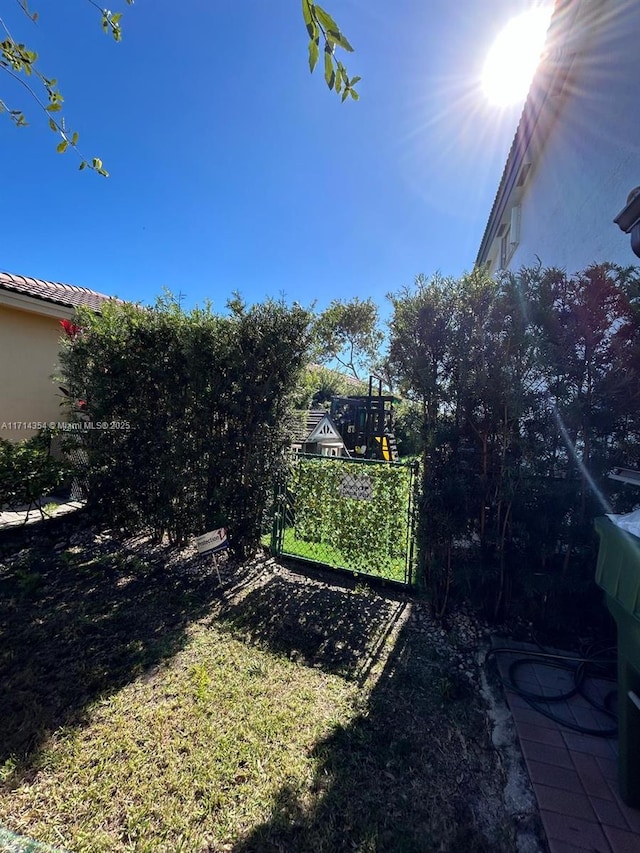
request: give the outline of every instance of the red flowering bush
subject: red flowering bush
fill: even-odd
[[[73,340],[77,335],[80,331],[80,327],[71,321],[67,319],[63,319],[59,321],[61,326],[62,326],[67,337]]]

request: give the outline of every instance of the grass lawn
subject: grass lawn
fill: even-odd
[[[21,832],[76,850],[97,851],[133,848],[137,850],[198,850],[213,841],[233,838],[268,817],[280,791],[285,785],[303,796],[312,783],[314,763],[310,755],[315,743],[349,718],[350,688],[341,678],[310,669],[242,643],[215,627],[193,629],[185,649],[150,676],[136,680],[108,698],[99,699],[85,707],[83,725],[63,725],[46,739],[25,781],[10,784],[11,796],[2,800],[1,820]]]
[[[510,825],[502,810],[500,769],[488,742],[484,718],[469,682],[415,625],[415,608],[408,599],[313,577],[300,577],[277,565],[222,566],[222,586],[200,556],[149,547],[142,541],[90,537],[82,544],[53,551],[50,543],[36,544],[0,561],[0,720],[0,824],[12,831],[71,851],[142,851],[331,853],[337,851],[506,853],[514,849]]]
[[[354,560],[343,554],[337,546],[327,542],[310,542],[296,538],[294,528],[285,528],[283,538],[283,553],[296,556],[321,563],[383,578],[404,582],[405,576],[404,557],[392,558],[382,552],[377,559],[372,559],[370,554],[366,562]]]

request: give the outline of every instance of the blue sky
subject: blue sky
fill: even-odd
[[[14,34],[39,51],[41,70],[59,80],[68,126],[80,132],[80,146],[87,156],[101,156],[110,179],[79,171],[74,154],[56,155],[54,135],[24,92],[3,85],[0,95],[11,105],[24,108],[31,125],[18,131],[4,116],[0,126],[3,168],[0,269],[80,285],[127,299],[152,302],[165,286],[184,295],[187,306],[209,298],[219,310],[234,289],[252,303],[270,295],[324,307],[332,298],[372,297],[382,304],[386,293],[411,283],[419,272],[458,275],[473,264],[522,105],[501,111],[486,104],[477,82],[491,40],[511,16],[534,5],[532,0],[325,0],[325,4],[357,51],[344,59],[351,75],[361,75],[360,101],[344,103],[326,88],[320,69],[309,75],[305,31],[298,0],[182,0],[140,0],[124,10],[120,45],[102,34],[96,9],[75,0],[30,0],[41,17],[35,27],[10,3],[6,20]]]

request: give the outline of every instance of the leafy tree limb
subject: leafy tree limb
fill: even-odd
[[[43,75],[38,66],[38,54],[13,37],[4,20],[0,17],[0,39],[0,68],[15,82],[23,87],[46,116],[51,130],[60,138],[56,150],[62,154],[70,148],[80,157],[80,170],[88,168],[105,177],[109,176],[99,157],[86,158],[78,148],[79,134],[67,127],[64,117],[60,116],[64,99],[57,86],[57,80]],[[121,13],[102,8],[93,0],[86,1],[98,10],[101,16],[101,24],[104,32],[111,35],[117,43],[122,37],[120,25]],[[0,113],[7,113],[10,119],[20,128],[28,124],[23,110],[9,106],[5,99],[0,99]],[[34,23],[38,21],[38,13],[29,9],[28,0],[16,0],[19,6],[30,21]],[[135,0],[124,0],[128,5],[132,5]],[[24,78],[30,78],[34,81],[33,85]]]
[[[0,68],[16,83],[23,87],[46,116],[50,129],[60,138],[55,150],[62,154],[71,148],[80,159],[80,170],[88,168],[105,177],[109,176],[100,158],[86,158],[78,147],[79,133],[67,128],[62,112],[64,99],[57,85],[57,80],[42,73],[38,66],[38,54],[13,36],[4,20],[0,17]],[[335,58],[336,47],[352,53],[353,48],[329,13],[311,0],[302,0],[302,11],[309,38],[309,63],[312,73],[319,57],[321,38],[324,46],[324,59],[325,79],[329,88],[342,96],[343,103],[349,95],[354,100],[359,100],[355,86],[361,77],[350,78],[343,63]],[[122,40],[121,21],[122,13],[103,8],[94,0],[85,0],[100,13],[102,30],[117,42]],[[28,125],[23,109],[11,106],[0,97],[0,113],[6,113],[18,128]],[[29,10],[28,0],[16,0],[26,17],[34,24],[38,19],[38,12]],[[135,0],[123,0],[128,5],[132,5]],[[33,83],[28,82],[26,78],[31,78]]]
[[[348,52],[353,52],[353,48],[332,17],[321,7],[310,0],[302,0],[302,8],[304,21],[309,37],[309,70],[313,72],[318,61],[320,53],[320,42],[321,36],[324,44],[324,75],[327,86],[341,96],[342,102],[350,95],[353,100],[359,100],[359,95],[354,87],[361,79],[358,75],[350,79],[343,63],[335,58],[335,48],[339,47]]]
[[[384,337],[378,327],[378,309],[372,299],[361,300],[356,297],[349,301],[333,300],[327,309],[318,316],[313,329],[317,351],[316,358],[321,363],[336,362],[358,380],[363,379],[363,371],[368,370],[377,357]]]

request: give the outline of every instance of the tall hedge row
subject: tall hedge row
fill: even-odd
[[[273,476],[287,441],[287,404],[306,358],[310,315],[302,308],[271,301],[248,308],[237,299],[230,302],[228,315],[215,315],[209,307],[185,312],[173,297],[165,297],[150,310],[131,305],[107,304],[100,315],[85,310],[78,313],[76,325],[68,328],[61,358],[64,390],[79,428],[68,433],[72,443],[79,444],[86,455],[85,471],[89,503],[102,521],[131,532],[149,530],[158,538],[166,534],[175,544],[223,525],[228,528],[231,547],[244,556],[256,547]]]
[[[600,264],[572,276],[559,269],[528,268],[495,280],[479,271],[458,280],[420,278],[414,287],[392,296],[390,358],[403,383],[405,394],[421,406],[423,415],[424,477],[420,511],[420,549],[422,576],[440,612],[453,600],[468,596],[496,619],[513,613],[546,625],[592,626],[604,609],[594,579],[597,542],[592,520],[613,508],[617,512],[628,510],[640,499],[638,491],[606,477],[614,466],[638,467],[640,463],[640,276],[636,270]]]

